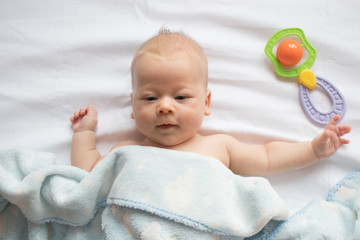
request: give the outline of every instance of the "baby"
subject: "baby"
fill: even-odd
[[[133,145],[150,146],[181,151],[193,152],[209,156],[217,159],[236,174],[245,175],[267,175],[292,170],[310,165],[320,159],[329,157],[343,144],[349,144],[348,140],[340,138],[351,131],[350,126],[336,126],[339,116],[334,116],[321,134],[317,136],[311,141],[298,143],[276,142],[271,142],[264,145],[245,144],[228,135],[222,134],[203,136],[198,133],[204,117],[210,115],[211,92],[207,89],[208,75],[208,68],[207,59],[201,47],[193,40],[181,33],[162,31],[156,36],[147,41],[139,48],[134,57],[131,68],[132,82],[132,92],[131,96],[132,108],[131,118],[135,120],[137,128],[143,135],[143,140],[119,142],[114,148],[127,145]],[[92,170],[96,164],[104,158],[96,149],[95,130],[97,123],[97,110],[91,105],[74,113],[71,119],[74,133],[72,141],[71,160],[73,165],[88,171]]]

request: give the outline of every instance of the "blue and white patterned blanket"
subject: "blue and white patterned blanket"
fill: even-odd
[[[360,234],[360,224],[358,220],[360,213],[360,176],[357,172],[349,176],[333,188],[327,201],[315,201],[288,219],[288,206],[275,192],[266,179],[255,177],[242,177],[234,174],[217,160],[202,155],[148,147],[128,146],[115,149],[89,173],[71,166],[54,166],[55,158],[53,154],[16,149],[5,149],[0,151],[0,239],[163,239],[241,239],[249,237],[253,239],[356,239]]]

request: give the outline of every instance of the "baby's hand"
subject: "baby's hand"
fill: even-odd
[[[319,135],[312,141],[312,145],[315,152],[319,158],[326,158],[330,156],[335,153],[338,148],[343,144],[348,144],[349,140],[341,138],[344,135],[350,132],[351,131],[351,127],[350,126],[342,125],[336,126],[336,124],[340,117],[339,115],[335,115],[330,121],[326,127],[323,133]]]
[[[95,131],[95,129],[97,125],[98,119],[98,115],[97,110],[93,107],[89,105],[87,108],[83,108],[78,111],[76,111],[72,117],[70,119],[73,125],[73,129],[74,133],[78,132],[87,131]]]

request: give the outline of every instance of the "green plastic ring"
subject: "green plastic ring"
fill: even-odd
[[[265,47],[265,51],[266,55],[270,58],[273,63],[275,67],[276,72],[281,76],[286,77],[297,77],[302,70],[306,69],[310,69],[314,63],[316,58],[316,50],[310,45],[306,39],[304,32],[299,28],[287,28],[277,32],[270,38]],[[295,35],[299,37],[309,54],[308,59],[304,63],[297,67],[293,69],[287,70],[283,68],[277,58],[273,53],[273,49],[277,42],[283,38],[291,35]]]

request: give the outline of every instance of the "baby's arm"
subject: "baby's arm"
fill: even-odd
[[[338,148],[343,144],[349,143],[349,141],[340,137],[345,134],[349,133],[351,129],[349,126],[336,126],[336,122],[339,120],[339,116],[335,116],[331,120],[323,132],[316,137],[310,142],[293,143],[281,142],[271,142],[264,145],[245,145],[233,140],[228,142],[228,146],[230,158],[230,169],[235,173],[247,175],[265,175],[298,169],[312,164],[321,158],[325,158],[330,156],[335,153]]]
[[[96,148],[95,130],[98,121],[97,116],[97,110],[91,106],[86,107],[74,113],[74,114],[70,119],[73,125],[73,130],[74,132],[72,140],[71,157],[71,164],[87,171],[91,171],[95,164],[101,157],[99,153]]]

